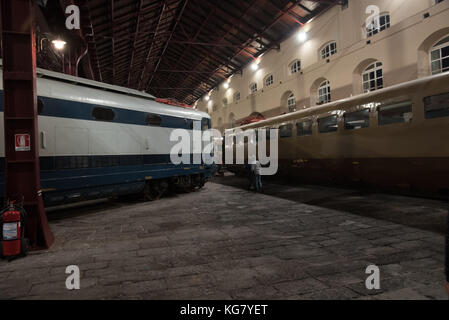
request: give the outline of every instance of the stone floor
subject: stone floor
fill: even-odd
[[[264,194],[257,194],[244,190],[247,181],[231,176],[216,179],[200,192],[173,196],[153,203],[123,202],[101,202],[49,212],[52,229],[56,237],[56,243],[49,251],[33,253],[29,257],[11,262],[0,261],[0,298],[5,299],[447,299],[443,289],[444,223],[447,212],[446,204],[439,201],[378,194],[361,193],[356,191],[312,186],[289,186],[275,182],[267,183]],[[81,291],[68,291],[65,287],[66,275],[65,270],[68,265],[78,265],[81,271]],[[381,290],[368,291],[365,285],[367,266],[375,264],[381,269]]]

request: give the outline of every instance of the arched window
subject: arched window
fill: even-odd
[[[363,83],[363,89],[364,93],[365,93],[381,89],[384,87],[383,82],[383,74],[382,63],[380,62],[375,62],[366,68],[362,75]]]
[[[296,110],[296,99],[294,94],[292,93],[291,93],[287,100],[287,105],[289,112],[295,112]]]
[[[274,76],[271,74],[266,77],[264,83],[265,81],[265,86],[268,87],[274,84]]]
[[[234,102],[236,102],[240,100],[241,99],[241,95],[240,92],[235,92],[234,95]]]
[[[373,19],[366,27],[366,31],[367,37],[370,37],[376,34],[389,28],[390,28],[390,15],[387,13],[379,16]]]
[[[301,69],[301,62],[300,60],[297,60],[293,61],[290,65],[290,70],[291,74],[294,74],[298,73]]]
[[[252,83],[250,86],[250,92],[251,94],[255,94],[258,90],[257,83]]]
[[[318,90],[318,104],[322,104],[329,103],[331,100],[331,92],[330,83],[327,79],[326,81],[322,82],[319,87]]]
[[[337,43],[334,41],[324,46],[321,50],[321,58],[324,59],[325,59],[337,53]]]
[[[431,70],[433,75],[438,74],[449,71],[449,36],[447,36],[435,44],[432,48],[430,53],[431,63]]]

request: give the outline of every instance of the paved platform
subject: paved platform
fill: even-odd
[[[102,202],[50,213],[51,226],[56,238],[56,244],[48,251],[35,253],[26,258],[8,263],[0,260],[0,298],[5,299],[448,299],[443,290],[444,232],[444,220],[447,213],[446,204],[440,201],[376,194],[362,194],[356,191],[310,186],[288,186],[274,182],[267,184],[264,195],[245,191],[246,180],[230,176],[213,180],[200,192],[173,196],[153,203],[125,202]],[[68,291],[65,287],[67,265],[78,265],[81,271],[81,291]],[[381,273],[381,290],[368,291],[365,286],[367,265],[378,265]]]

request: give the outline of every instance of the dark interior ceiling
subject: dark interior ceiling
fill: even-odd
[[[218,85],[232,74],[240,72],[243,67],[268,50],[279,48],[281,42],[299,29],[300,25],[305,23],[331,6],[342,2],[338,0],[293,1],[289,0],[149,0],[49,0],[45,7],[41,6],[42,12],[49,27],[53,32],[64,32],[54,26],[64,23],[63,8],[73,2],[81,8],[81,27],[80,36],[87,44],[88,50],[79,67],[81,76],[112,84],[146,91],[160,98],[169,98],[191,104]],[[48,53],[38,59],[38,63],[47,68],[52,68],[49,59],[52,54]],[[73,37],[73,30],[71,35],[65,31],[68,37]]]

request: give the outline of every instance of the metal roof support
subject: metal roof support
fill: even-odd
[[[132,52],[131,57],[128,74],[127,81],[127,85],[129,88],[131,79],[131,74],[133,70],[135,53],[136,53],[136,46],[139,33],[141,18],[141,13],[143,6],[143,0],[140,0],[138,8],[136,24],[136,26],[133,43],[132,48]]]
[[[28,214],[25,232],[33,249],[47,249],[53,243],[54,238],[49,227],[43,203],[42,194],[40,187],[40,177],[37,112],[36,63],[36,53],[34,15],[33,0],[1,0],[2,41],[4,101],[5,156],[6,190],[5,199],[24,201],[24,208]]]
[[[184,0],[184,3],[179,13],[174,26],[166,42],[157,62],[153,70],[154,70],[155,73],[157,71],[164,56],[166,50],[171,40],[184,13],[185,9],[189,2],[189,0]],[[148,82],[145,86],[145,88],[148,88],[151,84],[154,78],[154,74],[153,74]]]
[[[273,21],[261,31],[257,34],[252,37],[247,43],[251,43],[252,42],[256,39],[261,36],[269,29],[278,22],[285,16],[289,14],[290,11],[294,9],[294,8],[299,2],[299,0],[295,0],[285,11],[281,11],[281,14]],[[246,47],[245,45],[242,45],[240,49],[231,57],[230,57],[226,63],[230,63],[233,59],[244,51]],[[274,43],[273,46],[278,46],[278,44]],[[210,77],[214,76],[210,73]]]
[[[228,32],[221,38],[224,39],[228,36],[227,35],[231,33],[232,28],[236,27],[240,22],[244,18],[257,2],[256,0],[252,0],[248,5],[246,9],[241,15],[239,19],[235,19],[233,25],[232,23],[232,27],[228,30]],[[197,70],[200,65],[204,63],[204,61],[214,54],[216,47],[211,50],[209,54],[200,61],[192,70]],[[181,81],[180,87],[183,87],[188,79],[190,77],[186,77],[183,81]],[[227,60],[231,62],[232,59]],[[212,75],[208,77],[210,78]]]
[[[111,30],[112,54],[111,58],[112,64],[112,82],[114,85],[116,80],[115,77],[115,33],[114,29],[115,25],[114,16],[114,0],[110,0],[110,18]]]
[[[159,34],[161,26],[164,16],[165,12],[168,8],[166,3],[164,2],[161,6],[160,14],[150,46],[150,47],[146,56],[142,70],[137,84],[137,89],[141,91],[141,86],[144,78],[147,66],[148,66],[149,60],[153,52],[153,49],[155,45],[156,40]]]

